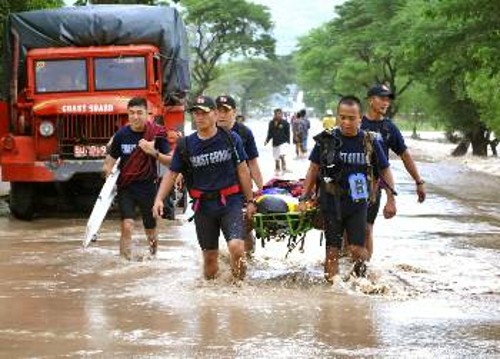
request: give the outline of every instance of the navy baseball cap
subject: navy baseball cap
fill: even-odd
[[[222,95],[218,97],[215,100],[217,107],[222,106],[231,109],[236,109],[236,101],[230,96],[226,95]]]
[[[216,107],[214,100],[210,97],[206,96],[199,96],[194,99],[194,100],[190,108],[189,107],[189,112],[191,112],[197,109],[199,109],[205,112],[209,112],[215,109]]]
[[[392,99],[396,98],[395,97],[394,93],[392,91],[388,86],[381,84],[377,84],[370,88],[367,93],[367,97],[377,96],[384,97],[386,96]]]

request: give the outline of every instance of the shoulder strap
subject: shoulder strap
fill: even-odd
[[[235,147],[235,145],[230,132],[220,127],[217,127],[223,134],[226,140],[226,141],[230,148],[233,160],[236,169],[240,162],[240,158]]]
[[[368,131],[364,131],[363,139],[365,151],[365,155],[367,168],[367,177],[370,189],[370,194],[369,199],[372,204],[376,201],[376,180],[374,171],[374,167],[377,162],[376,152],[374,150],[375,133]]]
[[[179,138],[177,142],[176,148],[179,152],[180,157],[183,165],[184,170],[182,173],[185,178],[186,182],[189,188],[191,186],[192,182],[193,169],[189,158],[189,152],[187,142],[187,136],[186,136]]]
[[[314,137],[319,145],[320,159],[320,176],[324,178],[331,178],[334,183],[338,182],[343,172],[343,166],[340,160],[340,150],[342,146],[342,140],[336,130],[331,133],[324,131]]]
[[[369,131],[363,131],[364,133],[364,145],[365,149],[366,163],[370,165],[374,164],[373,161],[374,147],[373,143],[375,140],[376,133]]]

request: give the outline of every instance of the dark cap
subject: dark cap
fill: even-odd
[[[377,96],[383,97],[386,96],[392,99],[396,98],[392,91],[388,86],[382,84],[378,84],[376,85],[375,85],[369,89],[367,95],[368,97]]]
[[[215,104],[212,98],[207,96],[199,96],[194,99],[194,100],[190,108],[189,107],[189,112],[191,112],[195,110],[195,109],[199,109],[205,112],[210,112],[210,111],[215,109]]]
[[[223,106],[230,109],[236,109],[236,101],[230,96],[226,95],[222,95],[218,97],[215,100],[217,107],[222,106]]]

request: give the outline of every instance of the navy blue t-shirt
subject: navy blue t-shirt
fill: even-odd
[[[243,142],[243,146],[249,160],[256,159],[259,155],[254,136],[250,128],[237,122],[236,122],[231,130],[235,132],[239,135]]]
[[[119,166],[120,170],[126,164],[135,148],[136,148],[138,143],[144,136],[144,132],[134,132],[128,124],[118,130],[113,137],[110,150],[110,156],[116,159],[121,158]],[[156,175],[152,175],[152,177],[146,180],[134,181],[127,187],[144,192],[151,192],[152,189],[156,190],[155,185]],[[169,145],[166,138],[162,136],[155,137],[155,148],[163,154],[167,154],[170,150]]]
[[[389,158],[389,148],[400,157],[407,148],[403,137],[400,131],[394,123],[390,119],[386,118],[379,120],[371,120],[364,116],[363,116],[361,125],[361,129],[378,133],[382,141],[382,144],[386,157]]]
[[[336,129],[336,134],[340,139],[342,143],[340,150],[340,159],[342,163],[342,176],[339,184],[342,189],[349,190],[348,176],[354,173],[359,173],[361,168],[366,164],[366,159],[364,141],[364,131],[359,131],[356,136],[346,136],[342,135],[339,129]],[[373,140],[373,148],[376,158],[376,167],[379,171],[389,167],[389,163],[383,151],[381,143],[378,139]],[[309,157],[309,160],[314,163],[319,165],[321,164],[320,153],[320,145],[317,141]],[[327,196],[323,198],[328,202],[330,202],[327,198],[332,195],[326,193]],[[360,172],[366,174],[366,169]]]
[[[241,162],[247,160],[247,155],[244,150],[241,138],[234,132],[229,132],[232,141],[234,145],[235,151],[230,148],[229,138],[222,130],[218,129],[216,135],[208,139],[200,139],[196,132],[186,137],[186,144],[192,169],[192,187],[203,192],[213,192],[238,184],[237,167]],[[241,193],[227,197],[227,202],[225,207],[219,199],[207,200],[202,200],[200,209],[203,213],[217,215],[221,214],[228,208],[234,205],[242,206],[243,198]],[[182,160],[179,150],[179,146],[177,146],[172,159],[170,170],[179,173],[184,172],[186,164]],[[233,158],[236,151],[237,158]]]

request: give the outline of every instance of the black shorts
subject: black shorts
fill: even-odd
[[[379,211],[381,199],[381,192],[380,188],[377,192],[376,199],[374,203],[369,205],[368,207],[367,218],[367,223],[371,224],[375,224],[374,223]]]
[[[367,202],[363,203],[359,203],[353,206],[342,206],[341,211],[341,218],[339,222],[334,211],[323,212],[324,219],[326,246],[329,247],[341,248],[342,244],[344,231],[346,232],[351,245],[364,246],[365,240],[365,234],[367,219]]]
[[[148,195],[140,194],[127,188],[126,188],[119,191],[117,197],[122,220],[125,219],[136,219],[136,207],[139,207],[145,229],[152,229],[156,228],[156,220],[152,213],[152,208],[154,204],[155,193],[149,194]]]
[[[219,237],[221,229],[226,241],[229,241],[234,239],[243,240],[244,232],[244,224],[242,214],[242,208],[238,206],[232,206],[228,211],[221,215],[217,216],[212,216],[204,214],[200,211],[195,214],[194,218],[199,245],[202,250],[218,250]]]

